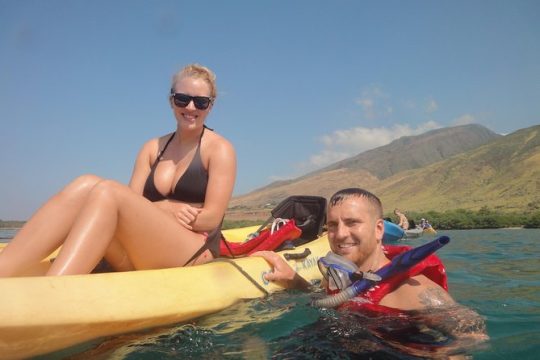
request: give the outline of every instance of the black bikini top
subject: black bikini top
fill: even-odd
[[[146,181],[143,192],[144,197],[153,202],[167,199],[171,199],[189,203],[204,203],[208,180],[208,173],[202,163],[200,152],[200,145],[205,127],[202,132],[197,147],[196,152],[191,162],[186,170],[179,179],[174,188],[173,192],[166,195],[161,194],[155,187],[154,178],[155,170],[165,151],[176,133],[172,134],[152,165],[150,173]]]

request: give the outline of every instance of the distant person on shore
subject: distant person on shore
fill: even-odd
[[[168,101],[176,121],[176,131],[151,140],[143,145],[137,157],[129,186],[92,175],[84,175],[76,179],[49,200],[37,211],[0,254],[0,277],[20,275],[62,245],[61,249],[46,275],[89,274],[103,257],[117,271],[174,267],[205,263],[218,256],[221,224],[233,189],[236,173],[236,154],[230,142],[205,126],[205,121],[213,106],[217,93],[214,72],[200,65],[193,64],[185,67],[173,77]]]
[[[422,229],[427,229],[432,228],[432,226],[427,219],[423,218],[422,217],[420,225]]]
[[[396,208],[394,211],[394,213],[398,218],[398,227],[399,225],[402,229],[407,230],[409,229],[409,222],[406,216],[400,210]]]

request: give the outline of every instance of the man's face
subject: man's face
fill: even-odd
[[[351,196],[333,207],[329,207],[327,215],[328,235],[330,246],[332,251],[337,254],[345,257],[360,266],[372,255],[377,247],[380,243],[384,232],[384,226],[383,221],[375,216],[374,211],[365,198],[361,197]]]

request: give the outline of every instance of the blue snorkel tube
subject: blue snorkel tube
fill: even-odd
[[[388,279],[405,271],[420,262],[433,253],[445,245],[449,243],[450,239],[448,236],[442,236],[434,240],[421,246],[412,249],[400,254],[392,259],[391,262],[374,273],[383,280]],[[362,279],[356,281],[349,287],[335,295],[328,296],[313,301],[312,306],[319,307],[331,308],[336,307],[353,298],[377,284],[376,282],[366,279]]]

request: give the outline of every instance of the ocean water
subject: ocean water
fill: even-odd
[[[10,239],[14,237],[18,230],[19,229],[13,229],[9,228],[9,229],[2,228],[1,230],[0,228],[0,243],[5,243],[9,242]]]
[[[450,292],[458,302],[476,311],[485,319],[490,340],[480,345],[473,342],[461,344],[439,334],[422,332],[420,340],[417,329],[408,333],[409,327],[395,318],[370,318],[328,310],[316,309],[308,305],[312,294],[289,291],[278,293],[268,298],[245,301],[223,311],[183,324],[99,340],[38,358],[45,359],[258,359],[411,359],[435,357],[436,349],[453,348],[453,352],[477,359],[540,359],[540,229],[501,229],[488,230],[447,231],[439,234],[449,235],[452,242],[437,252],[447,267]],[[416,247],[434,237],[423,237],[405,242]],[[393,332],[400,335],[387,336]]]

